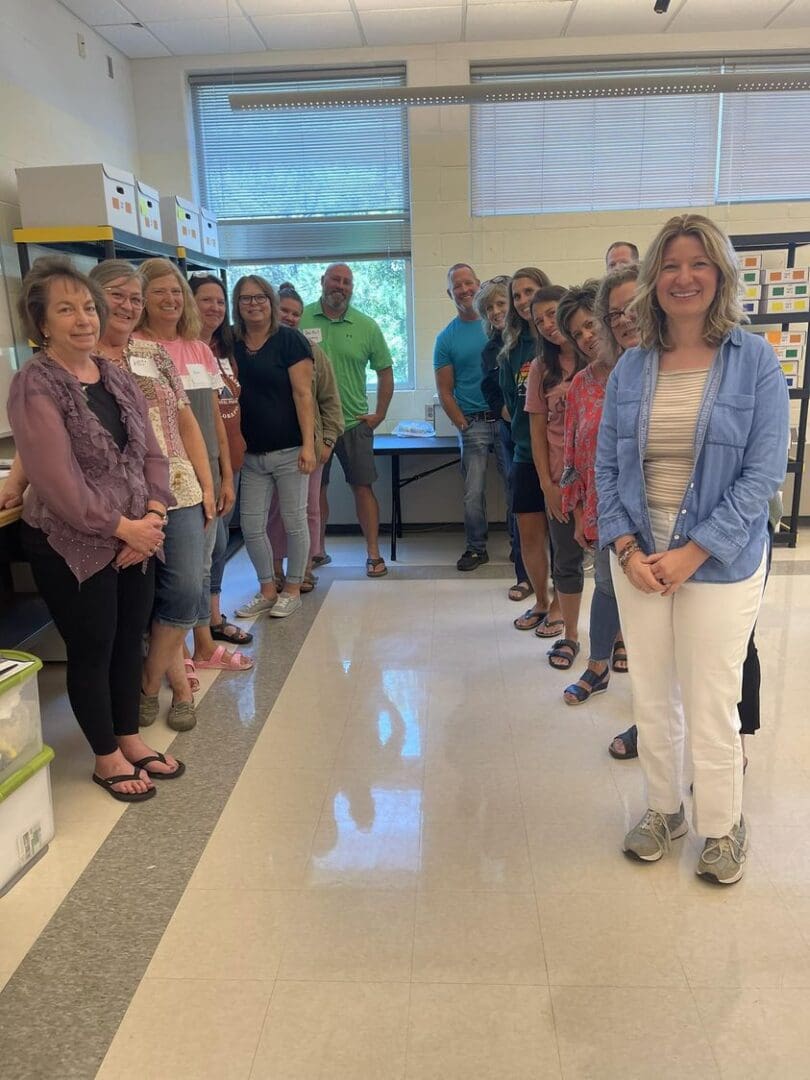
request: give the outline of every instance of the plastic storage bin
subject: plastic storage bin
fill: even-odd
[[[137,179],[137,209],[139,233],[142,237],[160,242],[162,238],[159,204],[160,196],[157,190],[146,185],[143,181]]]
[[[0,785],[37,755],[42,749],[41,721],[36,676],[42,665],[39,659],[29,654],[6,650],[0,652]],[[11,665],[11,670],[4,671]]]
[[[163,242],[197,251],[202,251],[202,243],[200,237],[200,221],[199,208],[194,204],[176,195],[160,196],[159,202]]]
[[[49,166],[17,169],[18,187],[22,225],[26,228],[108,225],[136,235],[138,231],[135,185],[133,173],[101,163],[83,165]]]
[[[44,746],[35,757],[0,785],[0,896],[4,895],[36,861],[44,855],[54,834],[54,823],[49,766],[55,754],[50,747]]]

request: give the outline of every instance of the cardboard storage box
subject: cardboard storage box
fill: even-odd
[[[760,269],[762,265],[762,252],[750,252],[738,254],[738,261],[741,270],[756,269]]]
[[[760,275],[761,271],[755,268],[753,269],[741,270],[739,276],[741,285],[754,285],[760,283]]]
[[[761,300],[759,299],[742,299],[742,308],[745,313],[750,315],[759,313]]]
[[[177,195],[160,196],[160,212],[163,242],[195,251],[201,251],[199,207]]]
[[[763,312],[767,314],[788,314],[806,312],[810,311],[810,297],[805,296],[803,297],[790,297],[774,299],[766,299],[763,303]]]
[[[743,299],[752,300],[760,300],[762,293],[762,286],[757,284],[758,285],[740,285],[740,294]]]
[[[808,291],[810,287],[807,282],[791,282],[777,285],[770,285],[766,287],[767,296],[769,299],[774,298],[804,296],[808,296]]]
[[[803,348],[805,344],[806,332],[798,330],[784,331],[766,330],[761,332],[769,343],[774,346],[797,346]]]
[[[761,271],[761,279],[764,284],[783,284],[793,282],[806,282],[810,281],[810,268],[802,267],[795,268],[765,269]]]
[[[797,363],[804,358],[804,348],[796,346],[773,346],[775,354],[780,361]]]
[[[65,226],[91,226],[108,225],[138,235],[138,228],[135,191],[135,179],[132,173],[101,163],[93,164],[20,168],[17,172],[21,219],[24,228],[41,228]]]
[[[202,244],[202,250],[204,254],[215,258],[219,258],[218,227],[216,216],[209,211],[201,207],[199,212],[200,214],[200,228]]]
[[[799,383],[798,375],[789,374],[785,374],[785,378],[788,389],[798,388],[800,384]]]
[[[148,186],[142,180],[136,180],[137,202],[139,233],[142,237],[161,242],[162,236],[159,202],[160,196],[157,190]]]
[[[54,821],[49,768],[55,752],[45,745],[33,759],[19,769],[0,786],[0,896],[4,895],[45,852],[54,834]]]
[[[795,362],[782,362],[780,365],[785,375],[793,375],[798,376],[799,372],[799,365]]]

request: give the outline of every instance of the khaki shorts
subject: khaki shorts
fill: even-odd
[[[323,487],[328,484],[332,463],[336,456],[340,461],[347,483],[352,486],[371,486],[378,479],[373,452],[373,431],[366,422],[361,422],[345,432],[338,439],[332,454],[324,466],[321,483]]]

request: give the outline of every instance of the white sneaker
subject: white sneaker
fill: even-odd
[[[275,606],[278,601],[278,597],[268,598],[259,593],[252,600],[238,608],[235,612],[236,617],[241,618],[252,618],[270,610]]]
[[[302,602],[299,596],[288,594],[280,594],[269,613],[270,617],[279,618],[284,618],[299,610],[302,606]]]

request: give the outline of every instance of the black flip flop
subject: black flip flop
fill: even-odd
[[[253,635],[232,624],[228,624],[227,617],[223,615],[221,621],[217,624],[212,624],[210,630],[212,639],[219,641],[240,645],[245,645],[253,642]],[[236,632],[235,634],[229,634],[225,633],[225,628],[229,625],[233,627]]]
[[[628,657],[625,642],[621,639],[617,639],[613,646],[611,656],[611,668],[614,673],[628,673]],[[624,667],[616,666],[623,663]]]
[[[151,771],[147,767],[151,762],[158,761],[163,764],[167,764],[165,756],[158,751],[153,754],[143,758],[133,764],[136,769],[141,769],[146,772],[150,779],[158,779],[165,780],[178,778],[185,772],[186,768],[185,764],[181,761],[177,760],[177,767],[173,772],[167,773],[156,771]]]
[[[130,803],[143,802],[155,796],[157,790],[153,787],[139,793],[125,793],[114,790],[113,784],[136,780],[141,780],[138,769],[131,774],[115,776],[105,779],[94,773],[92,777],[93,781],[106,790],[115,800]]]

